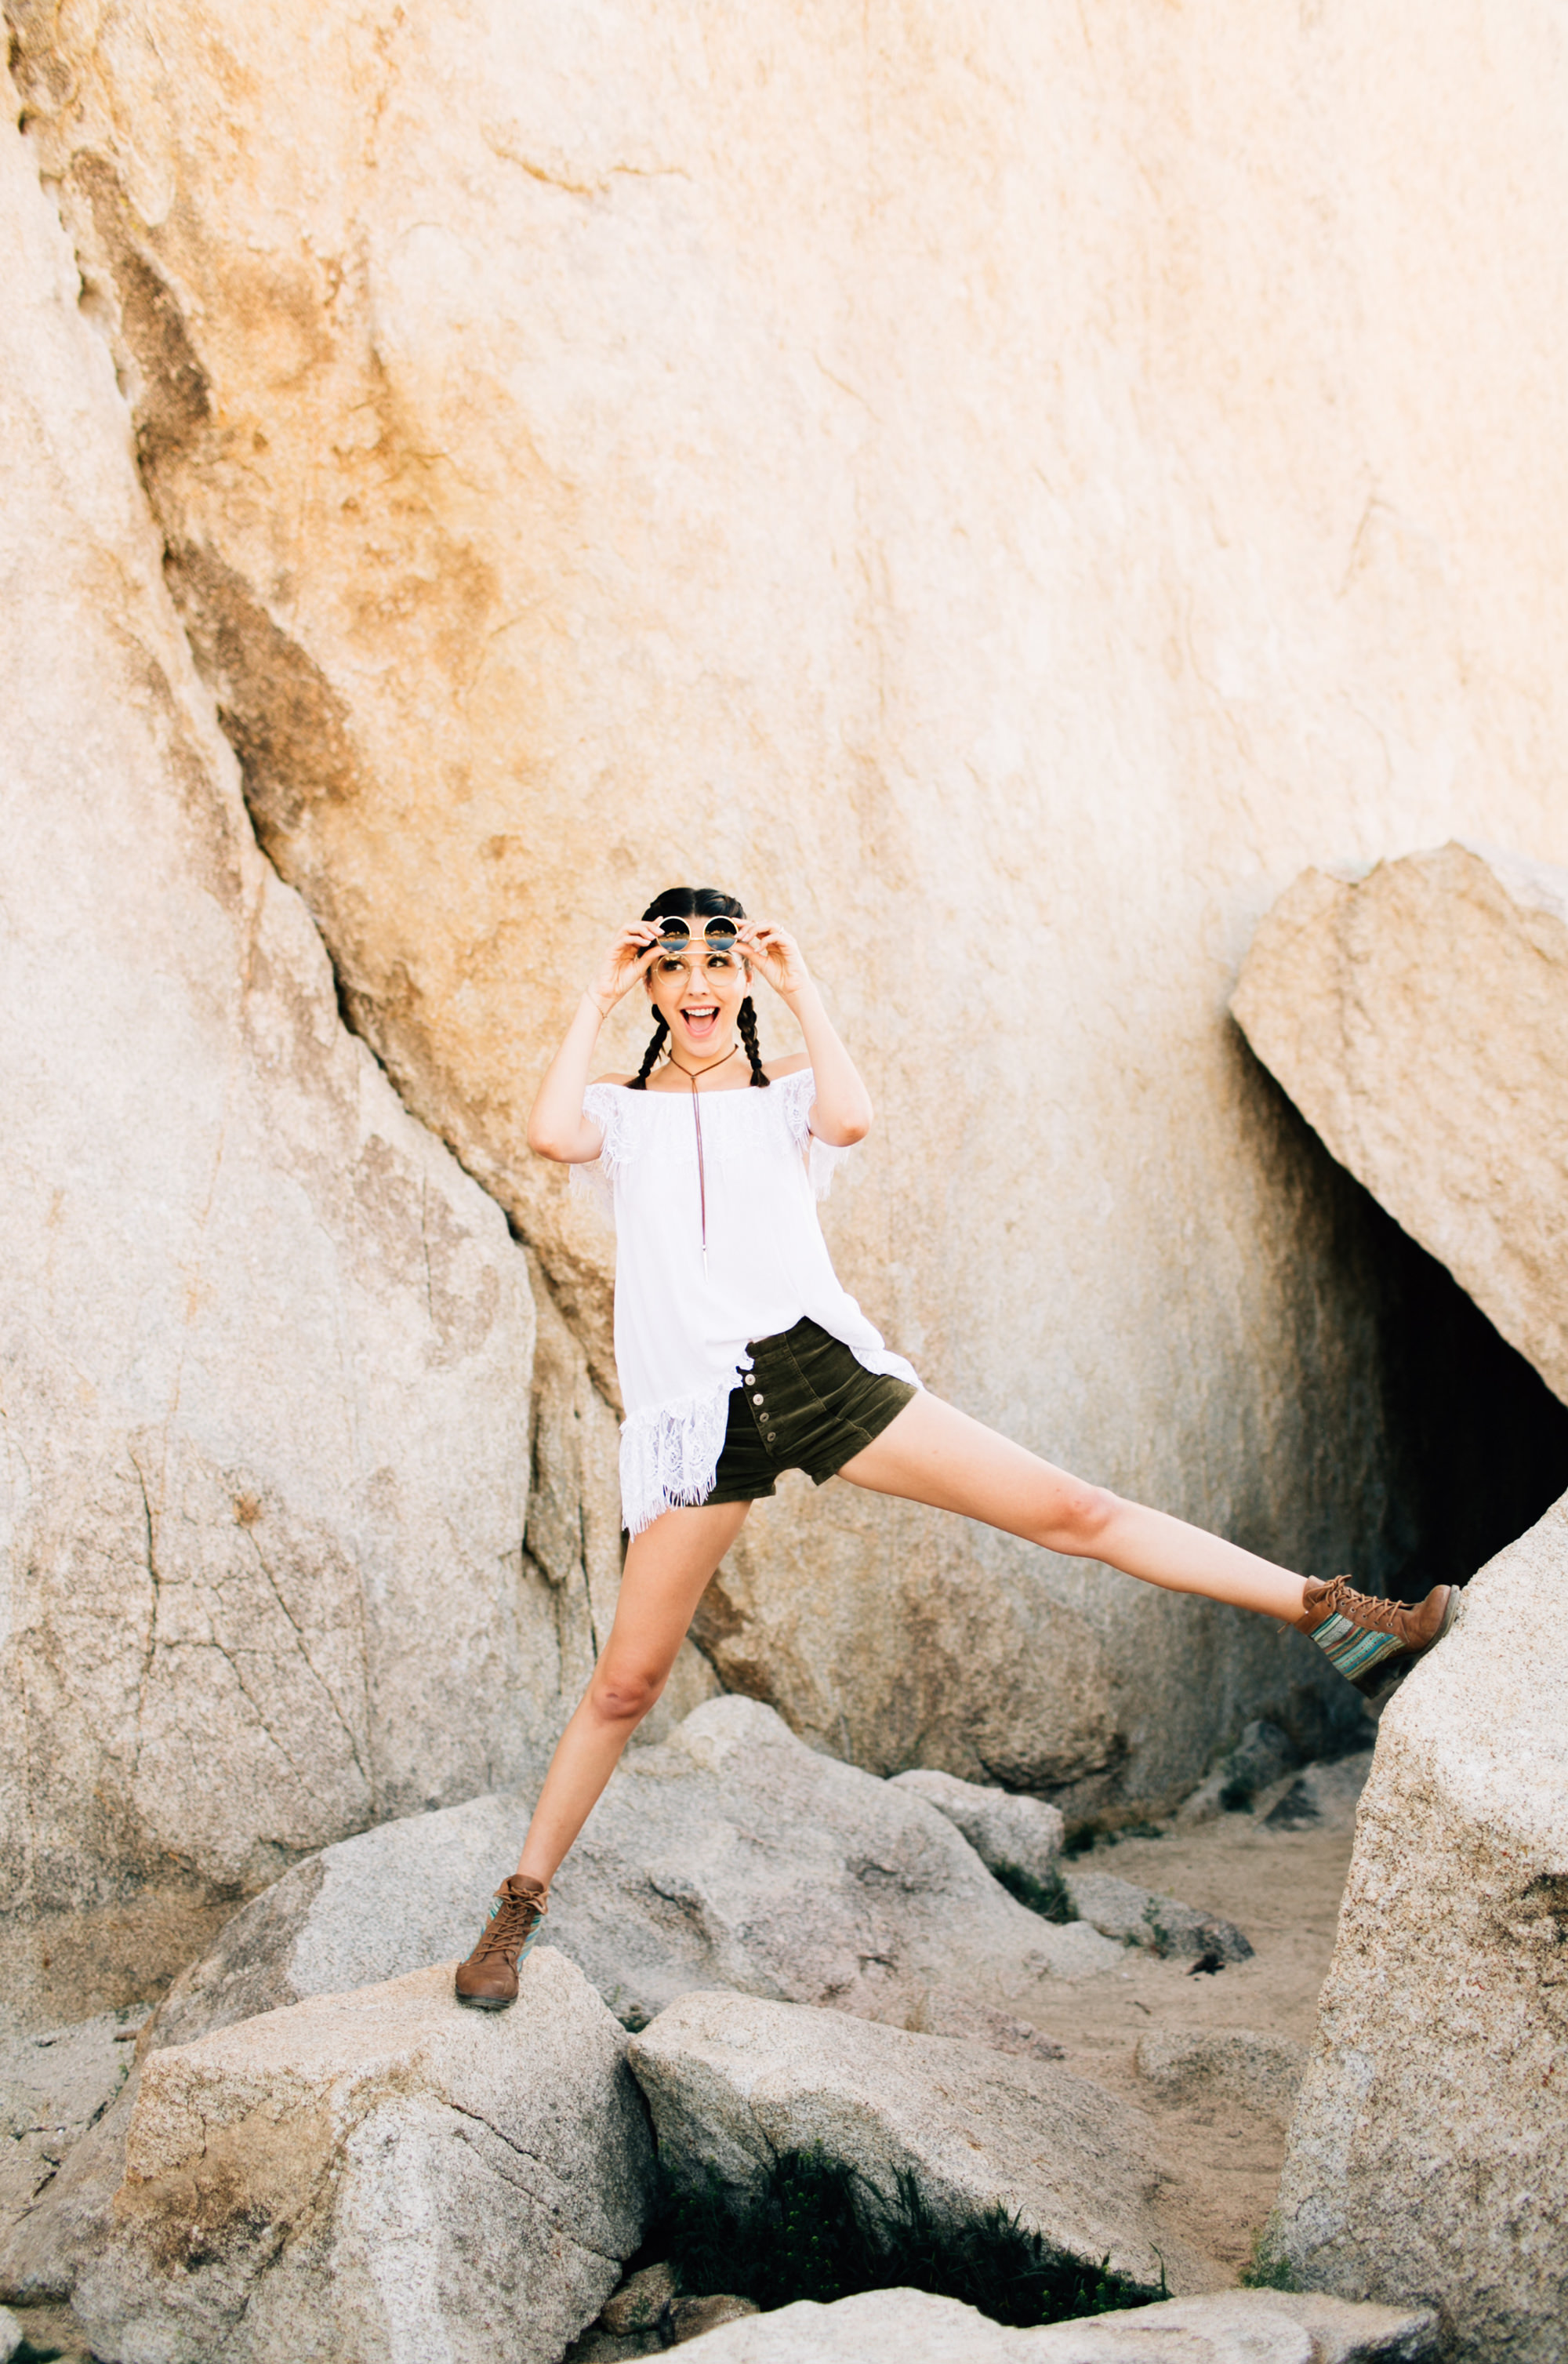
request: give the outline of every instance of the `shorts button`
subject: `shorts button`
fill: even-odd
[[[759,1394],[754,1398],[756,1408],[761,1409],[763,1405],[765,1400],[764,1397]]]
[[[768,1432],[766,1437],[766,1441],[771,1446],[776,1443],[776,1433],[773,1432]]]

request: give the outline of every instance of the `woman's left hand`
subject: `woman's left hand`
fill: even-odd
[[[765,922],[741,921],[738,932],[741,952],[785,1001],[810,984],[809,973],[795,940],[785,931]]]

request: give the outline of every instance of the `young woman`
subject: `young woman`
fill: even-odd
[[[461,2001],[502,2009],[517,1996],[518,1966],[547,1912],[549,1885],[606,1783],[635,1726],[658,1700],[702,1594],[757,1499],[774,1493],[776,1473],[788,1467],[953,1511],[1059,1553],[1094,1558],[1154,1585],[1231,1603],[1300,1627],[1362,1689],[1431,1646],[1451,1624],[1459,1595],[1444,1585],[1413,1609],[1301,1577],[1170,1516],[1077,1480],[926,1392],[837,1281],[814,1210],[839,1157],[868,1132],[872,1103],[791,935],[745,920],[740,902],[713,889],[670,888],[614,939],[543,1081],[529,1118],[528,1143],[598,1194],[617,1226],[616,1353],[627,1411],[620,1448],[623,1515],[630,1538],[612,1633],[550,1764],[516,1873],[503,1883],[474,1952],[456,1973]],[[655,1027],[639,1074],[588,1082],[595,1044],[608,1011],[640,982],[655,1011]],[[749,987],[755,972],[784,999],[806,1037],[804,1053],[763,1063]]]

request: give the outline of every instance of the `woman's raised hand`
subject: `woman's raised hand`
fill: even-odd
[[[764,922],[742,921],[739,924],[739,942],[744,954],[779,995],[786,1000],[805,988],[811,982],[805,960],[794,937],[785,931]]]
[[[652,923],[640,920],[629,923],[618,931],[606,950],[598,973],[584,990],[605,1018],[644,972],[660,939]]]

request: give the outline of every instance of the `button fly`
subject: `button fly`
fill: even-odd
[[[762,1409],[765,1401],[764,1397],[759,1394],[755,1396],[754,1399],[756,1408]]]

